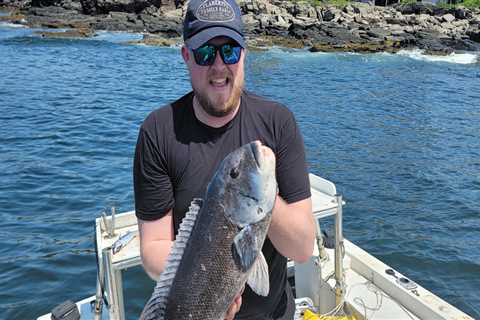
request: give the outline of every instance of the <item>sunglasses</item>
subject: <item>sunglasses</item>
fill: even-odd
[[[202,66],[206,66],[213,65],[216,57],[218,51],[223,61],[226,65],[236,64],[240,60],[242,47],[236,44],[227,44],[229,43],[218,46],[210,44],[206,44],[192,51],[193,51],[195,61],[198,65]]]

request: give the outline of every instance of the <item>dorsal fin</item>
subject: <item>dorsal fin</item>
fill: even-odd
[[[181,223],[175,240],[173,244],[163,272],[160,275],[151,297],[145,306],[140,317],[141,320],[160,320],[164,318],[164,313],[171,286],[180,262],[182,258],[184,250],[186,246],[199,212],[203,204],[203,200],[195,197],[192,201],[188,211],[183,219]]]

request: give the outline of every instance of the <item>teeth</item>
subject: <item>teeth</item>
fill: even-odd
[[[215,85],[222,85],[226,83],[226,79],[221,79],[219,80],[212,80],[211,82]]]

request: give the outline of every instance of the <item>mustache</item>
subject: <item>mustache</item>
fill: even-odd
[[[226,71],[212,71],[208,73],[208,80],[211,80],[215,78],[224,78],[233,79],[233,73],[228,70],[224,70]]]

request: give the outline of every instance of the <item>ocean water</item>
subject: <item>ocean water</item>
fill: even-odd
[[[480,65],[477,53],[435,58],[413,51],[397,54],[327,54],[274,48],[265,52],[250,52],[247,58],[246,81],[248,89],[286,104],[294,113],[304,136],[310,171],[333,181],[347,202],[344,212],[344,233],[346,237],[399,271],[475,318],[480,318],[480,132]],[[4,24],[0,26],[0,248],[0,319],[34,319],[66,299],[79,300],[94,294],[96,275],[93,235],[94,220],[106,206],[115,203],[121,211],[133,210],[132,159],[139,125],[150,111],[186,93],[190,88],[189,79],[178,48],[160,48],[122,44],[126,40],[137,39],[138,35],[119,33],[102,33],[92,39],[61,40],[38,38],[30,29]],[[125,297],[128,319],[137,317],[154,286],[139,267],[127,271],[124,276]]]

